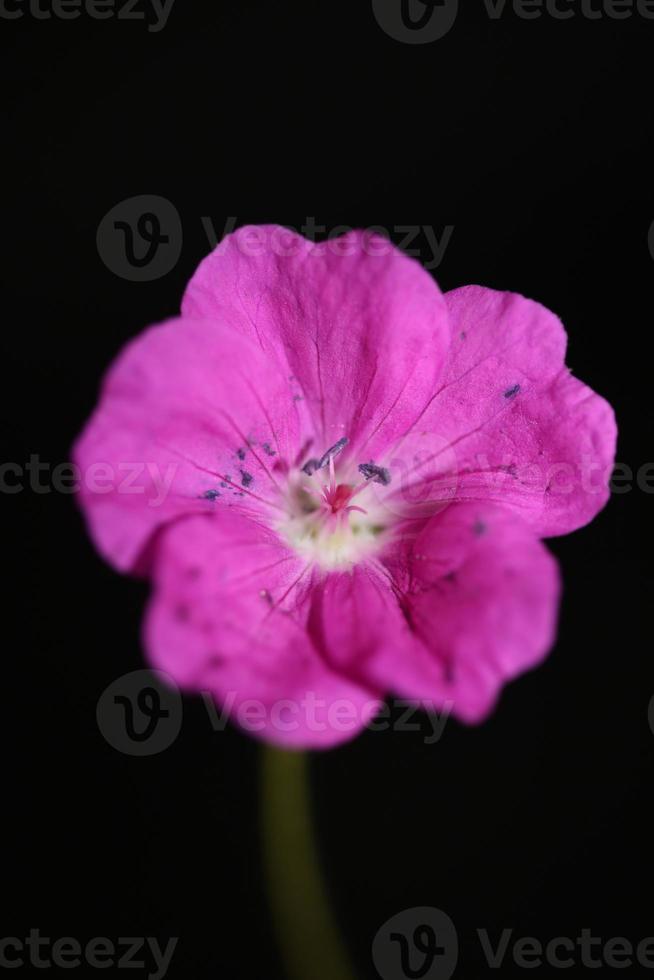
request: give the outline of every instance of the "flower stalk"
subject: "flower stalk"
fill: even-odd
[[[309,756],[303,752],[287,752],[265,745],[261,765],[261,813],[263,857],[270,905],[281,954],[289,980],[355,980],[354,973],[332,914],[321,870],[311,805],[309,779]]]

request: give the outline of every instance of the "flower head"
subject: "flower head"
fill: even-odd
[[[559,591],[557,564],[539,539],[570,532],[588,522],[606,504],[616,433],[612,409],[564,367],[566,336],[560,321],[545,308],[518,295],[472,286],[443,295],[428,274],[384,239],[359,232],[316,245],[283,228],[241,228],[203,261],[186,290],[180,318],[149,329],[126,347],[108,373],[97,408],[76,445],[75,457],[85,473],[100,465],[116,477],[100,486],[87,481],[82,501],[91,533],[101,553],[118,569],[148,575],[154,584],[143,635],[150,662],[188,691],[210,691],[242,725],[251,710],[258,720],[249,727],[271,741],[300,747],[334,745],[366,724],[389,692],[438,707],[447,703],[461,720],[477,723],[491,712],[503,683],[540,662],[554,642]]]

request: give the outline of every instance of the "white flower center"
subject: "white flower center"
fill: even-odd
[[[384,483],[388,472],[369,463],[359,467],[359,474],[363,474],[364,480],[357,480],[352,468],[347,469],[337,481],[334,459],[348,442],[342,439],[319,460],[310,460],[302,469],[301,473],[290,480],[287,504],[289,517],[278,525],[279,533],[297,553],[327,570],[350,567],[379,550],[385,536],[388,515],[384,515],[381,507],[366,495],[365,508],[359,505],[359,496],[371,480]],[[324,483],[324,470],[329,466],[329,481]]]

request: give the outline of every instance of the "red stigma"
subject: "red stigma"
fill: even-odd
[[[352,495],[353,488],[346,484],[339,484],[333,488],[329,487],[325,488],[323,496],[325,503],[331,512],[335,514],[345,509]]]

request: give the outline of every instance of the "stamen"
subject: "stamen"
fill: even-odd
[[[359,464],[358,469],[365,479],[384,486],[388,486],[391,482],[391,475],[388,469],[378,466],[371,462],[367,463]]]
[[[332,460],[341,453],[349,441],[347,437],[343,437],[338,442],[328,449],[320,459],[311,458],[300,468],[306,475],[311,476],[318,470],[324,468],[329,462],[331,471]]]
[[[320,461],[314,458],[312,458],[305,463],[301,468],[304,473],[309,476],[312,476],[315,471],[320,468]]]
[[[336,489],[335,471],[334,456],[329,456],[329,472],[330,476],[329,489],[330,493],[334,493]]]
[[[354,481],[350,466],[343,467],[344,473],[337,475],[338,465],[336,459],[349,443],[348,437],[343,437],[326,451],[319,459],[313,457],[307,460],[304,454],[310,447],[306,443],[295,465],[299,465],[304,455],[306,461],[300,468],[301,474],[312,479],[292,483],[289,501],[293,511],[286,532],[291,543],[302,553],[326,568],[339,568],[349,566],[380,547],[380,535],[384,528],[378,516],[378,502],[373,500],[369,511],[355,504],[353,499],[370,486],[371,481],[387,486],[391,481],[390,471],[372,462],[361,464],[358,468],[362,476],[359,483]],[[318,472],[326,469],[329,475]]]
[[[322,468],[335,457],[340,454],[347,445],[349,441],[347,437],[343,437],[329,449],[325,453],[320,460],[318,464],[318,468]]]

